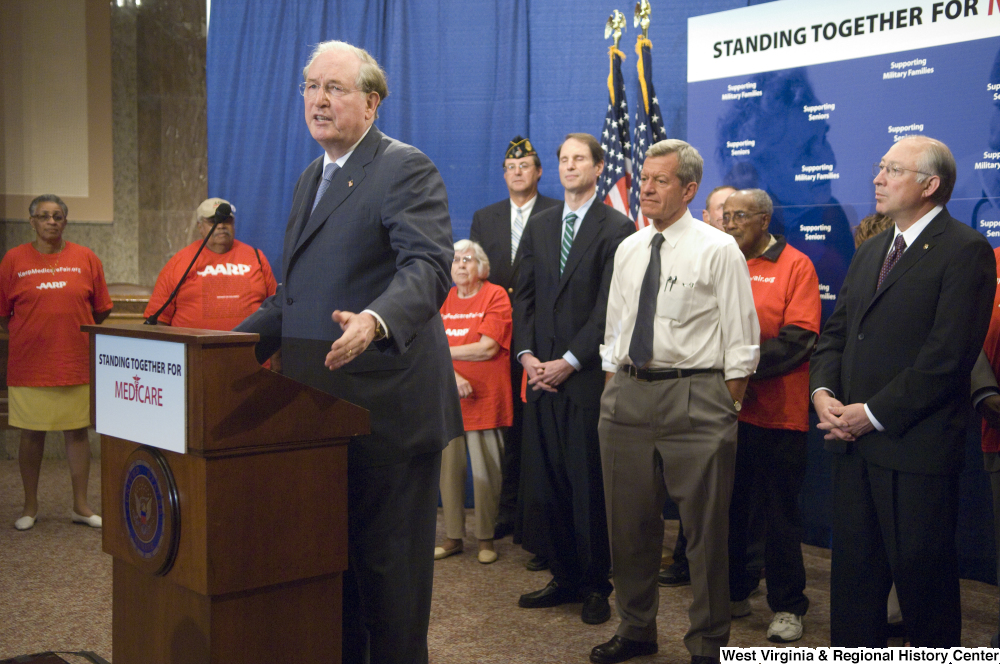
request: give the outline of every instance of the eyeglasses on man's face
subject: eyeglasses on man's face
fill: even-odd
[[[357,89],[350,89],[338,83],[332,82],[326,82],[324,85],[317,81],[310,80],[300,83],[298,87],[301,94],[308,100],[313,101],[319,96],[321,92],[332,98],[339,98],[353,92],[361,91]]]
[[[534,167],[534,164],[529,162],[522,162],[524,163],[512,164],[514,163],[504,165],[505,171],[512,172],[516,170],[521,173],[529,171]]]
[[[888,179],[897,179],[904,172],[913,172],[931,176],[932,174],[917,170],[904,168],[892,162],[888,163],[880,162],[872,165],[872,173],[873,177],[878,177],[883,170],[884,170]]]
[[[733,222],[740,224],[744,223],[747,219],[764,213],[760,211],[754,212],[747,212],[742,210],[731,213],[724,213],[722,216],[723,222],[726,224]]]

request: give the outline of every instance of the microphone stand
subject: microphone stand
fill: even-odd
[[[158,324],[158,318],[174,299],[189,273],[191,269],[197,261],[199,257],[215,230],[217,226],[223,219],[216,215],[214,218],[211,229],[205,237],[198,250],[179,281],[163,305],[154,313],[144,321],[144,325],[152,325],[154,326]],[[228,215],[224,218],[228,219],[232,215]]]

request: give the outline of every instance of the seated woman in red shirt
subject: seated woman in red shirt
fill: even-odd
[[[0,326],[9,332],[8,386],[10,426],[20,428],[19,465],[26,498],[22,516],[14,522],[18,531],[33,528],[38,511],[37,488],[46,432],[63,430],[74,495],[72,521],[99,528],[103,520],[91,510],[87,498],[90,462],[90,450],[87,429],[90,425],[89,338],[79,326],[103,322],[113,307],[100,261],[90,249],[61,239],[67,220],[67,205],[57,196],[49,194],[36,197],[29,206],[30,223],[36,234],[35,241],[11,248],[0,262]]]
[[[447,539],[435,551],[435,560],[462,552],[465,532],[464,492],[466,473],[466,446],[472,465],[475,518],[475,532],[479,545],[478,561],[487,565],[497,559],[492,540],[502,479],[503,439],[501,428],[511,426],[513,413],[509,361],[512,326],[512,312],[509,299],[504,289],[485,280],[489,275],[489,261],[481,246],[469,240],[456,242],[452,273],[455,284],[441,309],[453,361],[464,421],[465,436],[452,441],[443,452],[440,486]]]

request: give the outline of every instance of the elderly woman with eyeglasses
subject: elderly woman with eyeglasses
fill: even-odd
[[[10,249],[0,262],[0,327],[9,332],[8,387],[10,425],[21,429],[19,463],[25,496],[24,510],[13,526],[20,531],[34,527],[38,511],[37,488],[46,432],[63,430],[73,489],[72,521],[98,529],[103,521],[89,506],[87,496],[91,453],[86,429],[90,426],[89,339],[79,326],[103,322],[113,307],[100,261],[90,249],[62,239],[69,209],[57,195],[47,194],[35,198],[29,205],[30,223],[36,235],[34,241]]]
[[[451,274],[455,284],[440,310],[449,342],[463,415],[465,436],[452,441],[443,453],[440,484],[446,539],[435,551],[435,560],[462,552],[465,532],[464,496],[467,446],[472,467],[475,514],[475,534],[478,540],[478,561],[486,565],[498,559],[492,541],[502,480],[503,444],[502,428],[511,426],[513,414],[509,361],[512,326],[512,311],[509,299],[503,288],[487,281],[490,268],[488,259],[480,244],[468,240],[456,242]]]

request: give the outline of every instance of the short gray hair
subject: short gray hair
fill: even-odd
[[[666,139],[653,144],[646,153],[646,158],[667,156],[671,154],[676,154],[678,159],[677,175],[682,185],[686,186],[690,182],[700,183],[702,177],[704,162],[699,152],[685,141],[678,139]]]
[[[303,80],[307,77],[309,69],[317,57],[323,53],[332,50],[348,51],[356,56],[360,62],[359,72],[354,85],[366,95],[372,92],[378,93],[379,103],[376,109],[375,117],[378,118],[378,108],[388,96],[386,73],[371,54],[363,49],[342,41],[332,40],[317,44],[303,69]]]
[[[737,190],[736,194],[744,194],[748,195],[757,211],[766,213],[770,217],[773,213],[773,203],[771,198],[766,191],[758,188],[752,188],[750,189]]]
[[[719,192],[728,189],[736,193],[737,189],[730,185],[724,185],[726,184],[717,186],[712,190],[709,193],[706,198],[706,208],[714,195]]]
[[[907,141],[921,144],[922,149],[917,159],[917,172],[916,182],[922,183],[932,176],[938,176],[940,180],[939,188],[927,199],[937,205],[944,205],[949,201],[955,185],[957,174],[956,162],[949,148],[942,142],[926,136],[906,136],[898,142]]]
[[[472,250],[475,258],[479,265],[477,275],[480,280],[487,280],[490,273],[490,265],[489,258],[480,244],[468,239],[464,239],[454,243],[454,252],[457,253]]]
[[[38,196],[31,201],[29,205],[29,215],[33,217],[39,205],[46,202],[56,203],[61,209],[64,216],[68,218],[68,207],[60,197],[54,194],[44,194]]]

